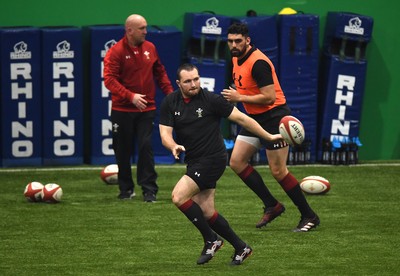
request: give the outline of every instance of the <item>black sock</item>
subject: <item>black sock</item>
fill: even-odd
[[[208,241],[215,241],[217,238],[217,236],[210,227],[206,220],[200,207],[197,203],[190,199],[179,207],[180,211],[185,214],[185,215],[195,226],[200,232],[202,235],[205,242]]]
[[[270,192],[264,183],[263,179],[262,178],[258,172],[250,165],[248,165],[242,172],[238,174],[238,175],[251,190],[262,200],[266,208],[275,206],[278,202]]]
[[[292,201],[297,207],[300,212],[302,217],[310,218],[311,217],[315,216],[315,214],[309,205],[302,191],[298,182],[294,176],[289,172],[279,183],[289,197]]]
[[[235,250],[239,250],[245,247],[246,243],[239,238],[230,226],[227,220],[221,215],[216,212],[215,212],[213,216],[208,220],[208,223],[213,230],[219,235],[225,239],[230,243],[231,243]]]

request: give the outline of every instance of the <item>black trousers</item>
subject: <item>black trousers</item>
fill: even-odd
[[[152,145],[152,136],[156,111],[142,112],[123,112],[112,110],[111,114],[113,146],[119,171],[118,175],[119,187],[121,193],[125,193],[134,189],[134,182],[132,176],[131,162],[137,148],[138,152],[137,167],[137,183],[142,189],[143,193],[150,192],[157,194],[158,190],[158,185],[156,184],[157,176],[155,169],[154,157]]]

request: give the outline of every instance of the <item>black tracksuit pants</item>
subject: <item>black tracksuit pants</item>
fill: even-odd
[[[131,161],[137,150],[137,183],[142,189],[143,193],[150,192],[157,194],[158,188],[156,182],[157,178],[157,174],[155,170],[154,156],[152,146],[152,136],[156,111],[142,112],[123,112],[112,110],[111,114],[113,147],[119,171],[118,175],[119,187],[121,194],[134,190],[134,182],[132,176]]]

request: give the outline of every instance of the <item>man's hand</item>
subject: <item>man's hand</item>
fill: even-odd
[[[271,134],[270,136],[270,140],[273,141],[282,140],[284,141],[282,136],[280,135],[282,134]]]
[[[172,153],[176,160],[177,159],[178,161],[180,153],[185,151],[185,147],[181,145],[177,145],[172,149]]]
[[[135,106],[141,111],[145,109],[147,105],[147,100],[145,99],[146,95],[135,93],[132,101]]]
[[[226,100],[233,103],[240,102],[240,93],[236,92],[238,91],[231,87],[227,88],[229,89],[223,89],[223,91],[221,93]]]

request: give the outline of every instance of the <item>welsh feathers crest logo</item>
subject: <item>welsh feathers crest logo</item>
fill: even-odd
[[[203,109],[202,108],[198,108],[196,111],[196,112],[198,116],[198,118],[202,117],[203,116],[202,111],[203,113]]]
[[[212,34],[221,35],[222,31],[222,27],[218,27],[219,23],[219,20],[215,17],[210,17],[212,18],[208,18],[205,23],[206,25],[202,27],[201,32],[205,34]]]
[[[347,24],[344,28],[344,32],[354,34],[363,35],[364,33],[364,28],[361,28],[362,21],[359,17],[355,17],[350,19],[348,25]]]

